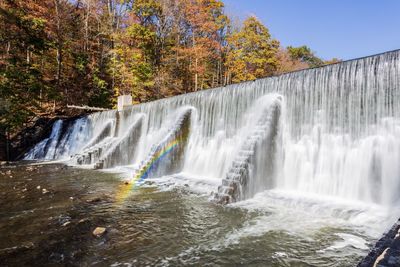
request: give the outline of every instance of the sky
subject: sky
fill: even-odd
[[[400,48],[400,0],[223,0],[226,6],[227,13],[242,20],[250,15],[255,15],[268,27],[274,39],[278,39],[283,46],[295,46],[308,45],[316,55],[324,59],[338,58],[344,60],[366,56]]]

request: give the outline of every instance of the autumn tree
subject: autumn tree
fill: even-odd
[[[186,80],[192,82],[183,86],[188,87],[195,91],[215,85],[215,79],[221,77],[217,70],[221,71],[223,47],[223,40],[229,20],[223,11],[224,6],[222,2],[217,0],[194,0],[192,1],[182,1],[182,7],[184,16],[181,24],[184,25],[177,49],[178,60],[184,62],[183,66],[186,67],[188,79]]]
[[[298,59],[291,57],[287,49],[281,48],[280,48],[277,54],[278,62],[278,66],[275,74],[280,74],[304,69],[309,68],[309,64]]]
[[[324,61],[316,56],[315,55],[311,50],[309,47],[305,46],[295,47],[289,46],[288,45],[287,50],[290,56],[293,60],[299,60],[302,62],[307,63],[309,67],[318,67],[324,65]]]
[[[226,65],[228,69],[228,82],[239,82],[267,76],[274,74],[278,67],[278,55],[279,42],[276,40],[271,38],[268,28],[263,25],[256,17],[252,16],[245,20],[241,29],[233,33],[227,38],[228,42],[228,50],[226,62]]]

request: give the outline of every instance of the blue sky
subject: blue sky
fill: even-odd
[[[226,10],[229,14],[242,19],[250,15],[256,15],[270,30],[272,36],[280,41],[283,46],[291,45],[296,46],[307,45],[320,57],[327,59],[335,57],[342,59],[348,59],[360,57],[400,48],[400,0],[222,0],[226,5]]]

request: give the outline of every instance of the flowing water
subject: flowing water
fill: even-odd
[[[60,121],[56,123],[50,136],[27,153],[26,160],[60,160],[69,165],[79,165],[89,168],[113,168],[105,173],[123,172],[118,177],[137,177],[142,181],[155,182],[156,188],[134,190],[120,198],[117,205],[107,210],[121,229],[121,235],[114,233],[118,244],[114,246],[107,241],[100,248],[111,246],[104,254],[104,262],[116,266],[126,264],[193,265],[220,264],[290,266],[352,266],[366,253],[371,245],[396,219],[400,198],[400,92],[400,51],[395,51],[327,66],[175,97],[130,107],[121,112],[111,111],[92,114],[67,125]],[[128,222],[130,217],[140,216],[142,208],[151,221],[142,228]],[[242,200],[223,207],[211,201],[215,195],[218,200]],[[131,228],[144,236],[138,244]],[[102,172],[85,171],[96,176]],[[166,154],[167,148],[176,152]],[[99,183],[94,177],[92,183]]]
[[[336,199],[275,190],[266,191],[250,199],[226,206],[217,205],[209,201],[206,186],[197,186],[198,192],[193,192],[191,188],[196,183],[188,183],[184,177],[167,177],[151,180],[134,192],[122,203],[116,202],[114,197],[123,185],[120,180],[125,174],[120,174],[73,168],[58,164],[34,164],[13,166],[0,169],[0,261],[3,266],[233,266],[355,266],[382,232],[387,219],[387,211],[376,205],[343,201]],[[99,226],[107,228],[107,233],[99,238],[93,236],[92,231]]]

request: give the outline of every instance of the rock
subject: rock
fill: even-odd
[[[62,224],[63,227],[67,226],[72,223],[70,221],[66,221],[66,222]]]
[[[382,266],[389,267],[396,267],[400,266],[400,218],[388,232],[387,232],[377,241],[375,245],[369,253],[357,266],[360,267]]]
[[[94,231],[93,230],[93,235],[97,237],[100,237],[105,234],[106,230],[106,228],[102,227],[96,227]]]
[[[27,188],[25,188],[21,190],[23,191],[21,192],[26,192],[27,190]]]
[[[400,266],[400,255],[396,255],[394,252],[395,255],[389,256],[388,260],[388,264],[394,266]]]
[[[73,198],[72,196],[68,198],[72,201],[74,200],[74,197]]]
[[[14,253],[26,253],[28,249],[29,250],[32,249],[36,246],[31,242],[25,242],[20,245],[21,246],[17,246],[1,249],[0,252],[0,256],[2,256],[2,258],[5,256],[14,254],[15,255]]]
[[[63,262],[65,257],[64,254],[53,252],[52,252],[49,257],[49,260],[55,262],[59,263]]]
[[[33,166],[28,166],[27,168],[26,166],[26,171],[32,171],[38,169]]]
[[[112,200],[113,199],[110,195],[106,194],[100,194],[96,196],[89,196],[88,200],[87,198],[86,201],[86,202],[91,204],[95,204],[103,202],[108,202]]]
[[[80,223],[78,224],[85,223],[89,222],[89,219],[88,218],[84,218],[80,220],[79,221],[78,223]]]
[[[67,215],[62,215],[58,216],[58,223],[63,226],[65,226],[63,225],[71,221],[71,217]]]
[[[125,181],[124,183],[125,185],[129,185],[129,181]]]
[[[102,201],[103,200],[99,197],[94,197],[96,198],[87,199],[86,202],[89,203],[97,203]]]
[[[46,189],[44,187],[42,190],[42,194],[46,194],[50,192]]]
[[[39,184],[36,188],[36,189],[40,190],[41,188],[41,186]]]

